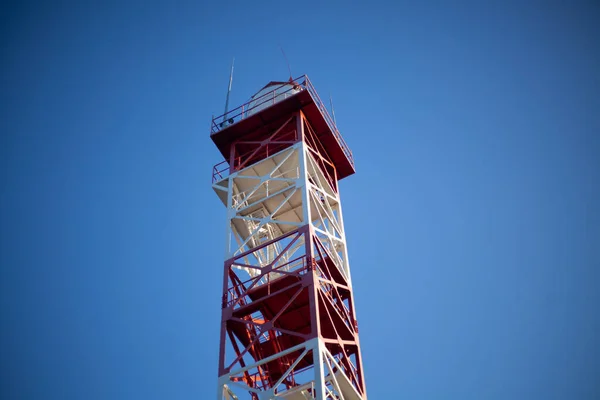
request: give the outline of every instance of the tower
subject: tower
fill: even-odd
[[[269,399],[302,400],[308,399],[367,400],[366,393],[338,182],[355,172],[352,154],[307,76],[283,82],[270,82],[244,104],[212,120],[210,137],[226,160],[213,168],[213,189],[226,207],[226,234],[218,376],[218,400],[265,400]]]

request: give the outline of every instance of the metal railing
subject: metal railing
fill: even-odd
[[[211,124],[211,134],[215,134],[221,130],[250,116],[252,111],[256,110],[261,107],[265,108],[279,101],[297,94],[296,91],[300,91],[307,90],[318,108],[352,166],[354,166],[354,159],[351,151],[341,135],[334,121],[307,75],[302,76],[280,85],[274,86],[272,90],[261,95],[222,115],[213,118]],[[289,85],[288,89],[282,91],[280,90]]]
[[[306,75],[305,76],[305,86],[311,95],[317,106],[321,112],[325,119],[329,127],[332,131],[341,148],[353,167],[354,167],[354,161],[353,157],[352,152],[348,146],[338,130],[336,125],[324,104],[320,98],[316,90]]]
[[[222,115],[213,118],[211,125],[211,134],[216,133],[223,129],[252,115],[252,111],[258,111],[259,108],[265,108],[293,95],[296,94],[296,90],[300,91],[304,89],[302,84],[295,83],[297,79],[292,82],[287,82],[273,87],[272,90],[250,100],[238,107],[233,109]],[[283,88],[290,85],[292,86],[283,91],[279,91]]]
[[[229,175],[230,166],[227,160],[225,160],[213,166],[212,181],[213,185],[215,182],[220,181]]]

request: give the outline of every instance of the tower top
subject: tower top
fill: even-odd
[[[272,126],[279,125],[297,111],[301,111],[310,123],[323,146],[324,151],[336,169],[338,180],[355,173],[353,154],[339,132],[335,123],[308,77],[304,75],[288,81],[271,81],[251,97],[249,101],[234,109],[214,118],[211,123],[211,138],[225,159],[231,163],[230,159],[232,147],[239,139],[259,141],[267,139]]]

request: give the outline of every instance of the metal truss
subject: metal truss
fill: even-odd
[[[219,400],[239,400],[246,399],[267,400],[276,399],[299,400],[303,399],[344,400],[358,400],[362,399],[361,395],[351,384],[338,357],[334,356],[329,350],[324,342],[318,338],[314,338],[284,351],[280,355],[298,353],[298,355],[273,388],[265,390],[249,386],[240,377],[274,360],[275,356],[270,357],[253,364],[237,369],[227,376],[220,376],[217,395]],[[278,390],[281,384],[304,359],[310,359],[315,367],[301,373],[308,377],[312,377],[313,379],[287,390]]]
[[[213,188],[227,208],[226,231],[227,229],[223,287],[218,399],[254,400],[281,399],[295,400],[306,399],[366,400],[366,396],[352,291],[341,205],[335,169],[302,111],[285,120],[267,140],[248,141],[233,147],[230,174],[213,182]],[[238,155],[243,147],[245,156]]]

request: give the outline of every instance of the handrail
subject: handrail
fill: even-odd
[[[308,78],[308,76],[305,76],[306,87],[313,98],[319,109],[323,115],[327,123],[334,134],[344,153],[349,160],[353,167],[354,165],[354,161],[353,157],[352,152],[348,146],[338,130],[336,125],[318,94],[318,93]]]
[[[223,179],[229,175],[225,172],[229,170],[229,164],[227,160],[225,160],[213,166],[212,182],[213,184]]]
[[[249,112],[270,102],[275,104],[276,100],[282,96],[286,97],[289,92],[299,89],[304,89],[301,84],[297,84],[288,89],[283,92],[277,93],[278,90],[293,82],[285,82],[280,85],[275,86],[274,89],[259,96],[251,99],[245,103],[219,116],[213,118],[211,126],[211,135],[226,127],[247,117]],[[300,77],[293,81],[294,83],[303,77]]]
[[[352,166],[354,166],[354,161],[352,152],[338,130],[334,121],[307,75],[302,76],[276,86],[272,90],[252,99],[241,105],[223,114],[212,119],[211,128],[211,134],[214,134],[230,125],[245,119],[251,111],[263,106],[268,103],[276,104],[276,99],[288,96],[291,91],[298,90],[307,90],[314,101],[345,155],[348,159]],[[278,93],[280,89],[293,83],[293,86],[282,92]]]

